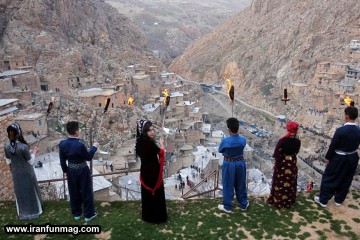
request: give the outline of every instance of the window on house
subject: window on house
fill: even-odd
[[[42,119],[39,119],[38,122],[39,126],[42,126]]]

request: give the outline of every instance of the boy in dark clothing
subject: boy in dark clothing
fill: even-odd
[[[96,141],[89,152],[84,144],[80,142],[78,137],[80,134],[79,124],[75,121],[71,121],[67,123],[67,130],[69,135],[67,139],[63,140],[59,143],[59,154],[62,171],[67,174],[68,187],[70,196],[70,200],[71,210],[75,220],[80,220],[82,213],[82,206],[84,210],[85,221],[90,221],[98,215],[95,211],[93,203],[93,196],[92,181],[90,171],[86,161],[91,161],[99,145]],[[65,164],[67,160],[69,164]]]
[[[315,196],[315,202],[319,204],[322,207],[326,208],[329,200],[334,196],[335,206],[340,207],[344,202],[350,187],[359,162],[359,156],[357,151],[360,144],[360,129],[355,122],[358,116],[358,109],[352,106],[345,108],[344,115],[345,124],[336,130],[332,139],[328,150],[325,156],[325,162],[327,165],[322,178],[319,196]]]

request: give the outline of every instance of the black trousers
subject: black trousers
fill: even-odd
[[[345,199],[352,182],[354,176],[359,162],[359,157],[357,153],[349,155],[341,155],[335,154],[328,164],[322,177],[321,185],[320,190],[320,202],[325,205],[335,195],[335,203],[342,203]]]
[[[69,168],[67,174],[68,182],[68,186],[70,197],[70,201],[71,211],[74,216],[81,216],[83,211],[82,210],[82,206],[83,208],[85,217],[88,218],[92,217],[95,213],[93,201],[93,191],[91,181],[90,169],[87,166],[82,168],[78,169]]]

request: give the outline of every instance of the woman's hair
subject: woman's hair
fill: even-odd
[[[18,141],[24,144],[28,145],[22,134],[22,131],[20,126],[18,123],[14,123],[7,127],[7,131],[9,140],[10,140],[11,152],[13,154],[15,154],[17,145],[17,141]]]
[[[152,122],[145,120],[138,120],[137,123],[137,132],[136,137],[135,154],[137,158],[138,156],[138,151],[142,151],[141,150],[137,148],[138,144],[143,140],[151,141],[155,141],[154,140],[150,138],[147,134],[147,133],[152,125]]]

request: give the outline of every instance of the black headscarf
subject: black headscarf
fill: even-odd
[[[27,143],[23,137],[21,128],[19,124],[15,122],[7,127],[7,129],[8,137],[10,141],[10,150],[13,155],[15,154],[17,145],[17,141],[27,144]]]
[[[146,134],[148,128],[149,129],[151,125],[152,127],[152,122],[147,120],[142,119],[137,121],[137,129],[136,138],[135,153],[137,158],[137,151],[136,147],[140,142],[142,139],[146,139],[150,140],[150,138],[148,138]]]

